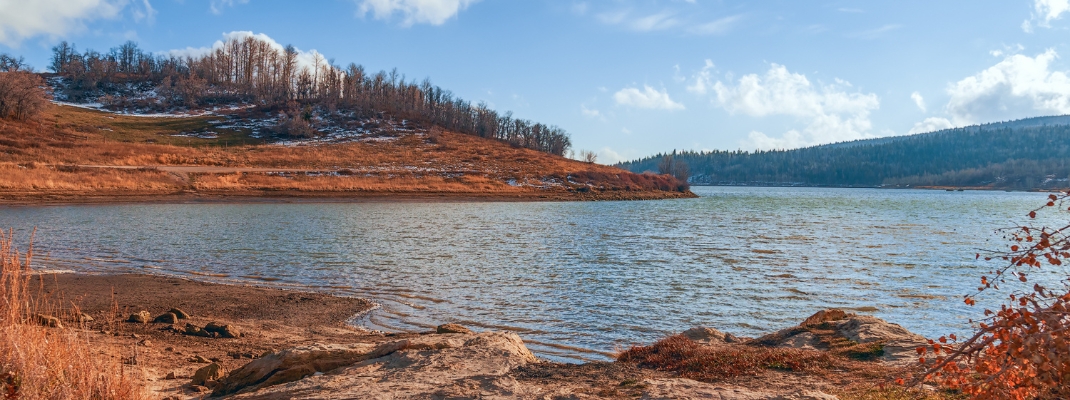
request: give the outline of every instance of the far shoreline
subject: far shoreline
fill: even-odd
[[[504,202],[568,202],[603,201],[633,201],[683,199],[700,197],[690,191],[679,192],[623,191],[592,191],[584,193],[558,192],[545,193],[535,192],[523,193],[435,192],[310,192],[287,191],[261,191],[257,192],[219,193],[188,192],[180,193],[136,193],[132,194],[116,193],[91,194],[71,193],[25,193],[0,192],[0,207],[15,206],[84,205],[123,204],[276,204],[299,203],[377,203],[394,202],[417,203],[433,202],[437,203]]]

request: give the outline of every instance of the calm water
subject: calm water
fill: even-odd
[[[713,326],[739,335],[755,335],[795,324],[819,308],[836,307],[877,315],[929,336],[963,331],[979,310],[963,306],[958,298],[970,290],[983,268],[973,260],[976,250],[1004,244],[992,229],[1011,225],[1046,197],[1035,193],[916,191],[858,189],[698,187],[699,199],[639,202],[530,203],[370,203],[90,205],[0,208],[0,227],[14,227],[23,240],[36,225],[36,267],[90,271],[135,271],[180,275],[209,280],[306,287],[373,299],[383,306],[358,322],[372,329],[420,330],[449,321],[480,328],[516,330],[541,356],[561,360],[599,359],[617,348],[653,339],[697,325]]]

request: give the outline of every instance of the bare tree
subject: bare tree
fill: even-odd
[[[584,150],[579,151],[579,160],[592,164],[597,161],[597,154],[592,151]]]
[[[50,105],[49,100],[50,94],[42,79],[38,75],[27,72],[14,71],[12,72],[0,72],[0,119],[28,120],[35,117]]]

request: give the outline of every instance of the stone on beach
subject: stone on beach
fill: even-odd
[[[205,337],[210,337],[210,333],[206,331],[206,330],[191,323],[186,323],[184,330],[184,334],[192,336]]]
[[[240,330],[235,326],[227,324],[223,324],[218,322],[209,322],[203,329],[209,333],[213,333],[217,334],[221,337],[226,338],[237,338],[241,336]]]
[[[176,314],[171,312],[166,313],[162,314],[153,319],[153,323],[161,323],[174,324],[178,322],[178,318]]]
[[[706,344],[719,342],[730,343],[736,343],[742,341],[739,338],[729,333],[723,332],[714,328],[706,327],[695,327],[680,333],[684,336],[693,341]]]
[[[151,318],[151,314],[147,311],[142,310],[136,313],[130,315],[127,321],[133,323],[146,323],[150,322]]]
[[[177,308],[171,308],[168,312],[175,314],[178,319],[189,319],[190,315],[181,309]]]
[[[469,334],[474,333],[469,329],[461,325],[453,323],[448,323],[436,327],[436,334]]]
[[[225,371],[221,365],[217,363],[212,363],[199,369],[195,372],[191,383],[192,385],[209,386],[212,382],[217,381],[225,375]]]
[[[46,315],[40,314],[36,314],[35,318],[40,325],[48,327],[58,328],[62,328],[63,326],[60,320],[53,316]]]

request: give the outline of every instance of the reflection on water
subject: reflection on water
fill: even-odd
[[[1042,194],[848,189],[698,187],[699,199],[635,202],[533,203],[365,203],[92,205],[0,208],[0,226],[17,228],[24,237],[37,225],[36,266],[42,268],[177,274],[205,280],[302,287],[370,298],[383,305],[361,322],[373,330],[422,330],[444,322],[519,332],[538,355],[561,360],[601,359],[617,348],[654,339],[696,325],[709,325],[740,335],[753,335],[792,325],[819,308],[837,307],[880,316],[930,337],[963,330],[976,312],[957,299],[975,285],[980,268],[973,258],[976,250],[1002,245],[993,229],[1010,225],[1043,200]]]

